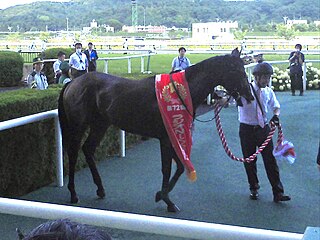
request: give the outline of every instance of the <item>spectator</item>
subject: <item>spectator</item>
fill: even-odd
[[[88,65],[88,60],[85,54],[83,53],[82,52],[82,45],[79,41],[78,43],[75,43],[75,50],[76,52],[71,55],[70,58],[69,63],[71,67],[71,73],[74,78],[76,78],[86,73],[87,73]]]
[[[112,240],[111,236],[106,232],[102,230],[92,226],[87,225],[72,221],[68,219],[57,219],[40,224],[40,225],[27,234],[25,236],[18,228],[17,230],[18,236],[20,240],[77,240],[75,239],[82,240]]]
[[[124,43],[123,44],[123,49],[128,50],[129,49],[128,44],[128,39],[125,39]],[[127,52],[122,53],[125,54],[127,54]]]
[[[61,75],[61,71],[59,67],[62,62],[64,62],[65,58],[65,53],[61,51],[59,51],[57,55],[58,58],[57,61],[54,62],[53,66],[54,74],[55,74],[54,78],[54,82],[57,83],[58,83],[59,79]]]
[[[302,44],[296,44],[295,47],[295,51],[291,52],[289,57],[290,69],[291,88],[292,96],[295,96],[295,90],[300,90],[300,96],[303,96],[303,78],[302,80],[303,73],[302,66],[305,60],[304,54],[301,52],[302,48]]]
[[[179,56],[175,57],[172,62],[172,67],[171,72],[175,72],[180,71],[185,69],[191,65],[190,61],[186,56],[185,58],[186,49],[184,47],[180,47],[178,51],[179,52]]]
[[[66,83],[71,81],[71,79],[69,73],[70,67],[68,63],[66,62],[62,62],[60,65],[61,75],[58,82],[60,84],[66,84]]]
[[[255,101],[248,103],[245,99],[241,98],[238,106],[240,126],[239,133],[243,156],[246,158],[255,153],[257,148],[265,141],[271,129],[267,123],[267,116],[268,108],[272,109],[274,115],[270,121],[276,124],[279,124],[280,105],[272,89],[268,87],[273,70],[272,66],[265,62],[263,62],[256,65],[253,71],[253,73],[255,80],[250,85],[252,92],[255,97]],[[273,144],[271,140],[261,153],[268,178],[272,188],[274,202],[287,201],[291,199],[289,196],[284,195],[284,190],[280,178],[279,170],[276,159],[273,155]],[[258,191],[260,187],[257,172],[256,158],[251,162],[245,162],[244,164],[250,189],[250,199],[257,200],[259,196]]]
[[[27,83],[31,89],[32,88],[42,90],[47,89],[48,87],[47,77],[45,75],[41,70],[43,69],[44,63],[43,59],[38,57],[33,59],[33,71],[27,78]]]
[[[88,49],[84,51],[84,55],[85,54],[87,58],[89,63],[88,67],[88,71],[90,72],[92,71],[96,71],[96,60],[98,59],[98,55],[96,50],[93,49],[93,45],[90,41],[88,44]]]

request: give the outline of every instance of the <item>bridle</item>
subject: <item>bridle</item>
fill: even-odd
[[[220,91],[218,92],[223,94],[218,94],[217,90],[213,92],[213,99],[220,99],[226,96],[228,96],[227,100],[221,107],[218,111],[219,112],[216,112],[214,117],[207,120],[202,120],[198,118],[197,117],[194,112],[193,115],[188,108],[186,104],[180,94],[179,90],[175,84],[175,83],[172,77],[172,74],[170,74],[170,81],[178,97],[182,104],[185,108],[189,115],[193,117],[193,120],[200,122],[205,123],[213,121],[224,107],[228,104],[231,99],[232,98],[233,98],[238,102],[240,98],[241,97],[239,92],[235,89],[231,92],[229,92],[225,90],[218,90]]]

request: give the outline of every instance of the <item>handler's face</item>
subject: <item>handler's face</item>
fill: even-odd
[[[271,76],[270,74],[268,75],[255,76],[256,81],[259,88],[264,88],[268,85],[270,81]]]

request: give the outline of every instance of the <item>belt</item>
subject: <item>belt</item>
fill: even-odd
[[[267,126],[266,124],[263,128],[259,125],[251,125],[243,123],[240,123],[240,125],[246,127],[247,128],[251,128],[255,130],[262,129],[263,129]]]

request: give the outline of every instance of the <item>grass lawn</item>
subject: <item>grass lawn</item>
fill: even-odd
[[[148,76],[145,74],[140,74],[140,58],[134,58],[131,63],[132,65],[132,74],[127,74],[127,60],[116,60],[108,61],[108,68],[109,74],[118,75],[130,78],[142,78]],[[171,69],[171,63],[176,54],[157,54],[150,57],[150,66],[149,70],[152,71],[152,74],[169,73]],[[194,64],[211,57],[216,55],[210,54],[187,54],[187,56],[190,60],[192,64]],[[279,61],[288,59],[288,55],[282,55],[274,54],[266,55],[265,53],[264,57],[266,61]],[[305,55],[305,60],[319,60],[320,56],[318,55]],[[98,61],[98,71],[104,72],[104,61]],[[110,57],[125,56],[123,55],[114,54],[110,55],[101,55],[101,57]],[[276,65],[281,69],[285,69],[288,65],[288,63],[284,63],[286,64]],[[320,63],[312,63],[314,67],[320,68]],[[147,58],[144,59],[145,71],[147,68]]]

